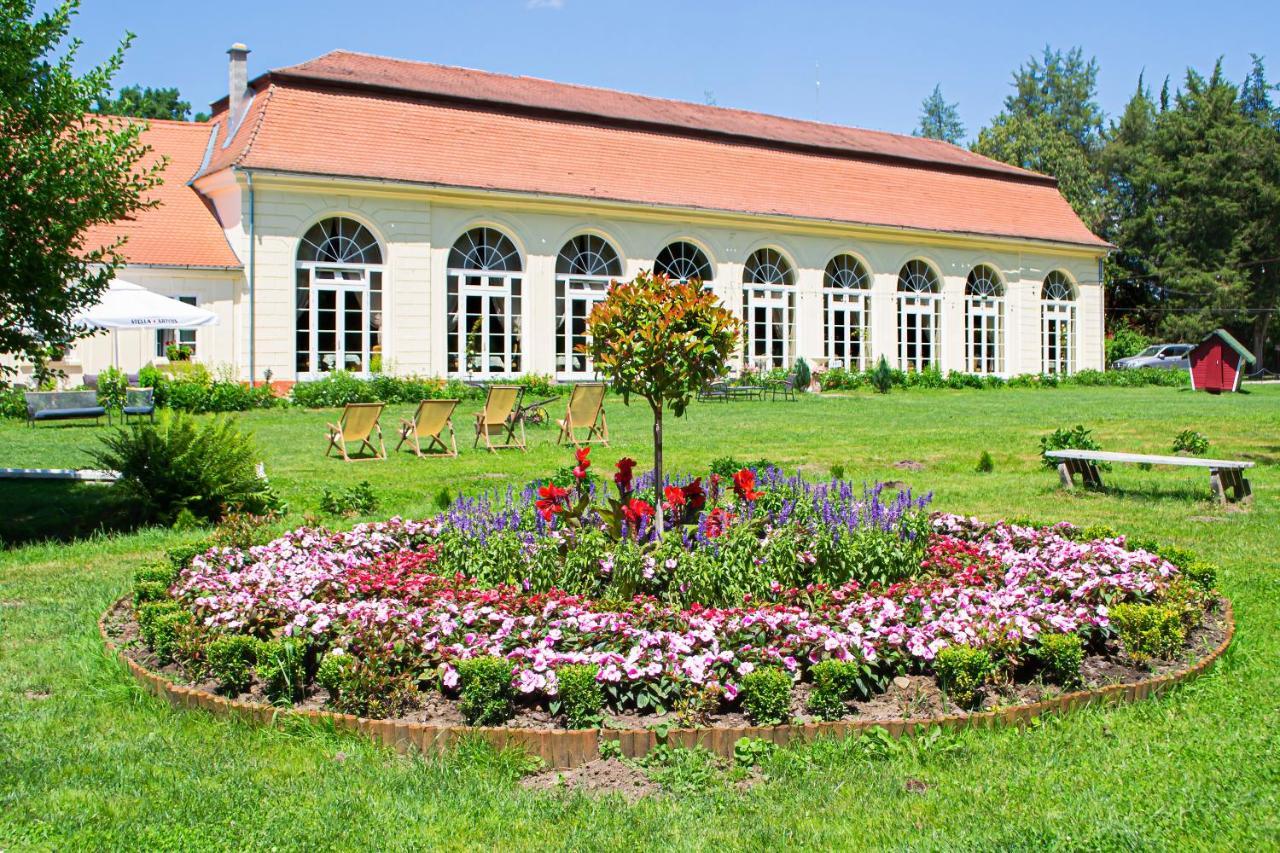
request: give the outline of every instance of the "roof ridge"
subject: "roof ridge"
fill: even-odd
[[[243,146],[229,165],[233,167],[240,165],[249,154],[265,121],[273,95],[276,90],[275,84],[270,84],[262,95],[263,101]]]

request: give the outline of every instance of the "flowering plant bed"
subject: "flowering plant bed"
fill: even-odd
[[[449,511],[426,521],[391,520],[338,532],[304,528],[253,549],[212,549],[172,567],[141,572],[132,605],[115,608],[104,623],[108,635],[141,665],[230,698],[443,726],[500,725],[522,728],[764,725],[793,722],[910,719],[1039,702],[1078,688],[1127,683],[1172,672],[1220,644],[1228,629],[1210,567],[1187,554],[1065,524],[1040,527],[925,514],[926,499],[835,481],[817,484],[769,470],[674,483],[664,490],[669,515],[683,523],[660,540],[647,525],[654,490],[621,459],[615,478],[617,497],[591,480],[585,451],[563,486],[545,482],[504,496],[459,500]]]

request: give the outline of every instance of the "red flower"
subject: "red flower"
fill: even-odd
[[[622,505],[622,512],[625,519],[630,526],[638,526],[643,520],[652,516],[655,512],[655,508],[647,502],[638,498],[633,498]]]
[[[706,500],[706,495],[701,484],[701,478],[697,478],[682,488],[684,500],[691,512],[698,512],[704,507]]]
[[[636,464],[636,461],[628,457],[624,457],[616,463],[617,472],[613,477],[621,495],[625,498],[627,494],[631,491],[632,477],[632,471]]]
[[[672,511],[684,507],[686,503],[686,496],[684,491],[681,487],[673,485],[667,485],[664,490],[665,499],[664,508]]]
[[[722,508],[716,507],[705,516],[703,532],[707,538],[716,538],[722,535],[734,518],[734,514]]]
[[[537,510],[544,520],[549,522],[555,514],[563,511],[563,504],[568,495],[568,490],[553,484],[549,484],[538,489],[539,498],[536,502]]]
[[[755,475],[750,469],[744,468],[733,475],[734,491],[739,500],[753,501],[763,496],[763,492],[755,491]]]
[[[576,479],[580,480],[584,479],[591,464],[589,459],[590,445],[577,450],[575,455],[578,465],[573,469],[573,473]]]

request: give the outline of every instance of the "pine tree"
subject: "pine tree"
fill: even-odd
[[[943,96],[940,84],[936,84],[932,93],[922,102],[919,126],[914,135],[958,144],[965,134],[966,130],[959,116],[958,103],[948,103]]]

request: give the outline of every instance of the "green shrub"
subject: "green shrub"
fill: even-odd
[[[757,725],[770,725],[782,723],[789,719],[793,684],[791,676],[779,667],[763,666],[756,668],[742,678],[740,694],[743,708],[748,718]]]
[[[315,675],[316,684],[329,691],[329,705],[341,712],[369,718],[390,718],[399,716],[417,705],[419,698],[412,675],[402,673],[394,674],[387,672],[382,661],[359,659],[351,655],[332,650],[321,660]]]
[[[719,475],[723,481],[731,481],[734,474],[745,468],[760,472],[776,467],[769,460],[762,458],[751,461],[744,461],[732,456],[725,456],[714,459],[711,463],[709,469],[711,473]]]
[[[830,471],[831,478],[834,480],[843,480],[845,476],[845,465],[837,463],[832,465]]]
[[[794,365],[795,389],[800,392],[807,391],[810,385],[812,378],[810,367],[805,359],[801,357],[796,360]]]
[[[265,480],[257,476],[257,454],[251,437],[241,432],[232,419],[220,416],[200,424],[184,414],[162,414],[155,423],[143,423],[115,430],[102,438],[103,447],[90,454],[99,467],[120,472],[120,477],[111,487],[138,522],[172,525],[184,508],[201,520],[217,521],[228,508],[260,513],[269,511],[278,502]]]
[[[191,543],[175,546],[166,550],[165,555],[170,565],[173,579],[176,580],[178,573],[188,568],[195,557],[205,553],[210,547],[208,542],[202,541],[196,541]]]
[[[133,589],[133,603],[135,607],[146,602],[153,602],[165,600],[168,596],[168,585],[162,582],[146,580],[135,582]]]
[[[871,371],[869,379],[872,386],[879,394],[888,394],[894,383],[893,372],[888,363],[886,358],[882,355],[877,363],[876,367]]]
[[[813,687],[808,698],[807,707],[816,716],[825,720],[838,720],[847,713],[845,702],[849,699],[865,694],[863,678],[864,668],[861,664],[851,661],[823,660],[811,667],[810,671]]]
[[[27,414],[25,395],[25,391],[22,387],[14,386],[7,386],[0,382],[0,417],[15,418],[25,418]]]
[[[980,455],[974,470],[979,473],[991,473],[994,469],[993,459],[988,451],[984,450]]]
[[[1127,603],[1115,606],[1110,612],[1110,620],[1115,627],[1126,653],[1135,663],[1144,664],[1154,658],[1163,659],[1173,658],[1181,649],[1186,635],[1181,612],[1177,608],[1165,605]]]
[[[1211,593],[1215,590],[1217,575],[1217,565],[1197,559],[1180,566],[1183,575],[1204,593]]]
[[[984,649],[976,649],[968,646],[952,645],[939,650],[933,662],[933,668],[940,687],[955,705],[965,708],[973,708],[979,700],[982,687],[995,670],[995,665],[989,653]]]
[[[460,710],[465,720],[472,725],[499,725],[511,718],[514,713],[511,697],[511,683],[513,676],[513,667],[509,661],[495,656],[483,656],[457,662],[457,667],[461,692]]]
[[[208,643],[205,651],[207,663],[211,673],[225,692],[234,696],[247,690],[250,686],[252,667],[255,662],[260,641],[251,636],[236,634],[221,635]]]
[[[604,703],[603,691],[597,678],[599,671],[598,666],[587,664],[575,664],[558,667],[556,671],[560,709],[564,715],[568,727],[573,729],[597,726],[601,720]]]
[[[166,587],[171,586],[177,579],[178,569],[172,564],[168,562],[157,562],[146,566],[135,571],[133,578],[135,584],[146,582],[152,582],[159,583]]]
[[[319,506],[321,511],[329,514],[349,516],[368,515],[375,511],[379,502],[369,482],[365,480],[355,485],[334,491],[327,487],[323,488]]]
[[[1080,670],[1084,657],[1084,647],[1081,638],[1075,634],[1042,634],[1033,653],[1039,660],[1043,670],[1048,679],[1065,687],[1073,687],[1079,685],[1081,678]]]
[[[322,659],[317,667],[315,678],[316,684],[329,692],[332,699],[337,699],[343,689],[348,669],[354,658],[344,653],[334,652],[329,652]]]
[[[184,627],[195,625],[194,614],[184,609],[174,609],[157,614],[150,624],[150,647],[161,663],[167,663],[173,660]]]
[[[277,703],[297,702],[302,698],[306,680],[306,641],[299,637],[283,637],[278,639],[260,642],[255,652],[256,665],[255,672],[259,680],[263,683],[264,691],[271,701]]]
[[[1121,321],[1114,326],[1111,335],[1105,339],[1105,363],[1109,366],[1119,359],[1126,358],[1136,355],[1151,344],[1151,339],[1125,322]]]
[[[1175,436],[1172,446],[1172,450],[1174,454],[1184,453],[1195,456],[1203,456],[1208,453],[1210,445],[1208,438],[1201,433],[1190,429],[1184,429]]]
[[[127,398],[128,382],[127,375],[117,368],[110,366],[97,375],[97,398],[99,405],[111,412],[119,412],[123,410]]]
[[[1092,438],[1092,431],[1079,424],[1070,428],[1058,428],[1052,433],[1041,437],[1040,444],[1043,465],[1048,468],[1056,468],[1059,463],[1055,460],[1049,458],[1043,454],[1051,450],[1073,449],[1088,450],[1102,450],[1101,445]],[[1108,467],[1105,463],[1097,463],[1100,470]]]
[[[162,600],[139,603],[134,610],[135,619],[137,623],[140,637],[146,646],[154,649],[154,624],[162,616],[169,613],[177,612],[181,606],[178,602],[168,598]]]

